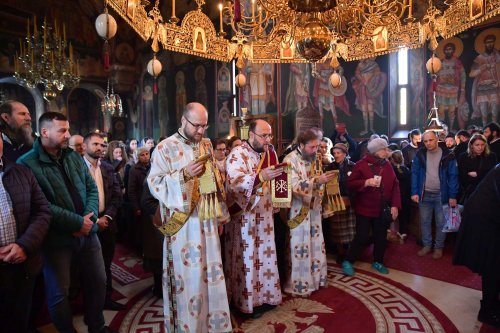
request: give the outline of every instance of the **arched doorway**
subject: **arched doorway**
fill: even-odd
[[[110,121],[104,117],[101,111],[101,102],[106,93],[102,88],[96,85],[87,83],[83,83],[74,88],[68,93],[67,104],[67,114],[70,124],[70,130],[72,134],[79,134],[83,135],[96,130],[108,132]]]

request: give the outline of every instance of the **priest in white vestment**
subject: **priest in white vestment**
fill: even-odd
[[[206,108],[198,103],[189,103],[185,108],[181,121],[182,125],[178,132],[159,143],[153,154],[151,169],[148,178],[148,184],[151,192],[160,202],[163,231],[165,235],[163,258],[163,293],[165,324],[166,332],[231,332],[232,328],[222,263],[218,230],[222,223],[227,221],[229,217],[224,201],[218,198],[219,192],[204,194],[204,188],[207,184],[204,180],[207,166],[206,161],[196,161],[199,157],[212,152],[212,147],[209,140],[202,138],[208,126],[208,114]]]
[[[322,228],[322,200],[326,183],[334,178],[334,173],[323,173],[321,166],[321,154],[317,154],[320,143],[317,133],[310,129],[299,134],[298,139],[298,147],[285,157],[284,162],[288,162],[292,168],[292,206],[289,212],[288,220],[289,232],[289,247],[286,252],[289,271],[284,286],[284,291],[290,294],[304,296],[308,296],[314,291],[327,285],[327,265],[324,238]]]

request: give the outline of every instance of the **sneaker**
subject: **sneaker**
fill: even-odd
[[[349,261],[345,260],[342,264],[342,269],[345,275],[350,276],[354,276],[355,272],[353,267],[351,263]]]
[[[381,263],[377,262],[374,262],[372,265],[372,267],[380,273],[383,274],[388,274],[389,272],[389,271],[386,266]]]
[[[424,256],[429,253],[431,252],[431,248],[427,246],[425,246],[419,251],[417,252],[418,256]]]
[[[441,249],[434,249],[432,257],[434,259],[440,259],[443,255],[443,250]]]

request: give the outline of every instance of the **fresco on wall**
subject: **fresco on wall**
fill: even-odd
[[[251,114],[255,114],[276,113],[275,73],[276,71],[276,65],[272,64],[261,64],[253,63],[248,61],[244,69],[247,79],[247,84],[242,90],[242,94],[241,107],[246,107]]]
[[[158,80],[158,107],[159,125],[160,127],[159,132],[159,136],[162,137],[167,136],[168,132],[169,122],[170,117],[169,116],[169,110],[167,92],[168,92],[167,87],[167,79],[166,75],[162,75]]]
[[[181,70],[176,73],[175,78],[176,87],[175,100],[176,101],[175,106],[177,124],[180,124],[181,122],[182,113],[185,105],[187,104],[187,95],[185,85],[185,76],[184,72]]]
[[[281,64],[281,93],[282,137],[285,144],[292,141],[296,134],[294,130],[294,120],[298,111],[308,106],[312,106],[318,117],[327,136],[331,135],[337,122],[345,123],[348,131],[353,137],[366,137],[370,135],[371,131],[383,133],[387,132],[387,108],[383,108],[387,100],[387,80],[388,56],[383,56],[376,59],[369,59],[361,61],[343,63],[338,70],[342,78],[341,87],[333,89],[328,80],[333,71],[328,62],[316,66],[315,78],[312,74],[312,66],[308,64]]]
[[[387,117],[387,111],[384,111],[383,97],[383,93],[387,85],[387,74],[380,69],[380,67],[374,58],[368,58],[360,61],[357,66],[354,75],[351,79],[352,86],[356,94],[355,105],[357,109],[361,111],[363,123],[363,130],[359,132],[359,136],[366,136],[369,132],[373,133],[377,133],[375,129],[375,115],[383,119]]]
[[[473,80],[471,100],[473,107],[472,119],[476,119],[480,118],[483,126],[490,120],[498,123],[498,115],[500,99],[500,28],[491,28],[483,31],[476,36],[474,43],[474,51],[478,54],[474,59],[469,75]]]
[[[216,137],[219,138],[228,137],[230,130],[230,123],[232,103],[233,99],[232,92],[231,72],[229,68],[229,64],[222,62],[217,62],[217,99],[216,97],[218,111],[216,124],[217,128]]]
[[[500,28],[490,28],[476,29],[468,31],[446,40],[441,41],[436,52],[437,56],[442,60],[442,68],[437,77],[436,94],[436,102],[439,112],[439,118],[453,131],[466,128],[470,125],[477,125],[482,126],[491,121],[498,121],[498,115],[500,96]],[[428,108],[432,107],[432,85],[429,77],[427,81],[428,103]],[[428,51],[426,56],[430,57]]]
[[[409,128],[423,128],[424,124],[424,119],[426,118],[425,109],[425,101],[424,86],[425,82],[424,78],[426,74],[425,71],[425,66],[423,61],[424,57],[424,50],[420,48],[421,49],[413,49],[409,51],[409,58],[410,96],[408,101],[409,105],[409,115],[408,120]]]

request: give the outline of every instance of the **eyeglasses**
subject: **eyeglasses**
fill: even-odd
[[[210,125],[206,124],[205,125],[197,124],[192,123],[187,117],[184,117],[188,123],[192,125],[196,130],[200,129],[200,128],[204,130],[208,129]]]
[[[273,140],[271,139],[273,139],[273,135],[271,134],[257,134],[257,133],[252,131],[252,133],[253,133],[257,136],[266,140],[267,139]]]

